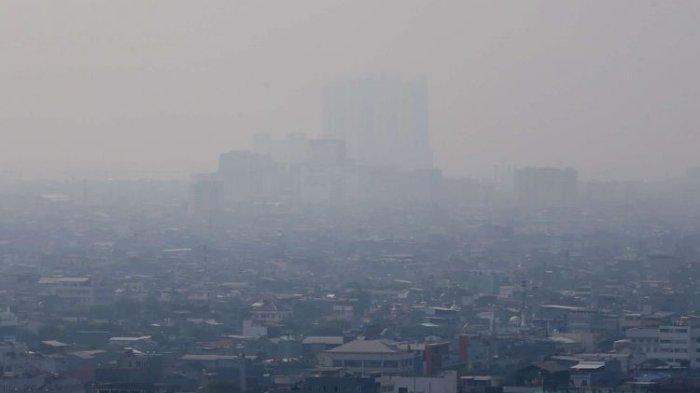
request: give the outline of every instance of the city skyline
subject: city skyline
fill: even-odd
[[[437,166],[451,176],[490,177],[496,165],[576,167],[584,178],[655,179],[682,175],[686,168],[699,165],[695,152],[700,140],[699,124],[694,108],[700,89],[693,74],[700,60],[694,48],[697,35],[694,19],[699,7],[696,2],[538,2],[531,4],[496,2],[435,2],[409,1],[380,3],[312,0],[293,4],[240,3],[215,1],[193,7],[187,2],[145,2],[89,7],[78,1],[67,1],[58,6],[29,1],[9,2],[1,18],[0,46],[7,55],[1,67],[0,165],[29,179],[41,175],[82,177],[88,168],[95,174],[144,173],[161,176],[213,170],[219,153],[249,146],[253,133],[266,132],[280,136],[293,132],[322,133],[322,87],[328,83],[347,76],[389,72],[411,77],[426,76],[430,99],[430,138]]]
[[[700,100],[700,0],[206,0],[6,0],[0,7],[0,334],[0,392],[101,393],[700,393],[700,116],[696,108]]]

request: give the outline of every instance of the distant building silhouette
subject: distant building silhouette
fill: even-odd
[[[564,169],[554,168],[525,168],[517,171],[514,178],[516,195],[518,203],[521,207],[530,208],[549,208],[566,207],[574,205],[576,201],[578,193],[578,173],[574,169],[568,168]]]
[[[405,81],[395,76],[380,76],[345,80],[327,86],[324,91],[324,124],[325,132],[329,137],[346,141],[348,158],[356,160],[359,165],[392,167],[403,170],[429,169],[433,167],[433,155],[429,144],[428,131],[428,111],[427,82],[422,79]]]

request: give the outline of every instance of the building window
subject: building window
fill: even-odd
[[[358,360],[346,360],[345,362],[345,366],[348,367],[360,367],[362,366],[362,362]]]

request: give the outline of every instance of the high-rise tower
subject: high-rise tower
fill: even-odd
[[[345,140],[348,157],[357,161],[359,165],[384,166],[406,170],[427,169],[433,167],[433,157],[429,142],[428,129],[428,109],[427,84],[424,79],[404,80],[396,76],[377,76],[342,80],[327,86],[324,92],[324,128],[327,135],[332,138]]]

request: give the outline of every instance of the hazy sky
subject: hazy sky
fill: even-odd
[[[28,176],[109,171],[164,171],[191,172],[212,170],[219,152],[249,146],[252,133],[321,132],[321,86],[336,78],[357,73],[398,72],[408,77],[425,74],[429,82],[431,139],[438,163],[448,174],[489,176],[497,164],[575,166],[587,177],[654,177],[679,174],[688,166],[700,164],[700,1],[588,0],[584,1],[352,0],[189,0],[132,1],[0,0],[0,166]]]

